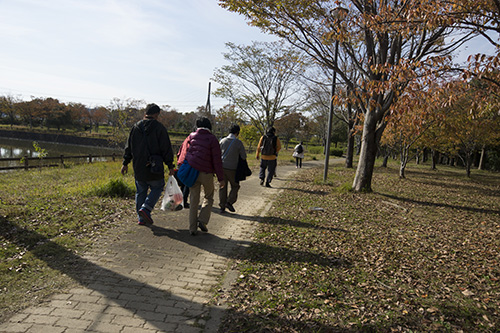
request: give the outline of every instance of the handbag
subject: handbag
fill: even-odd
[[[180,210],[183,208],[183,195],[181,190],[174,176],[169,176],[165,190],[165,193],[162,201],[161,210],[169,211]]]
[[[181,182],[185,185],[189,187],[192,187],[196,181],[198,177],[199,173],[199,171],[190,166],[187,160],[185,159],[183,163],[180,166],[177,172],[177,176]]]

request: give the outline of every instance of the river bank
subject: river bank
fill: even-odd
[[[123,147],[117,147],[117,144],[101,138],[93,138],[70,135],[66,134],[52,133],[47,133],[33,132],[14,130],[0,129],[0,137],[12,139],[16,139],[36,141],[65,144],[87,146],[110,148],[116,148],[120,149]]]

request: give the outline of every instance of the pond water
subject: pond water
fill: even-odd
[[[91,154],[95,156],[102,155],[117,154],[121,156],[124,150],[101,147],[97,147],[51,143],[38,141],[38,146],[46,152],[48,157],[57,157],[61,155],[73,156],[76,155],[86,155]],[[33,141],[27,140],[12,139],[0,137],[0,158],[21,158],[25,156],[32,157],[38,157],[38,154],[34,146]]]
[[[123,154],[123,150],[110,148],[62,144],[46,142],[36,142],[40,148],[43,149],[47,157],[71,156],[92,155],[94,161],[105,160],[109,158],[99,158],[100,155],[107,155],[116,154],[116,159],[121,159]],[[20,164],[21,159],[25,156],[35,158],[40,156],[36,149],[33,141],[27,140],[12,139],[0,137],[0,167],[21,165]],[[19,158],[19,161],[1,161],[6,158]]]

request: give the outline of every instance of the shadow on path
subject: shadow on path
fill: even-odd
[[[159,330],[167,330],[172,328],[163,321],[167,316],[167,312],[161,313],[161,309],[176,307],[179,315],[187,319],[199,317],[203,311],[201,304],[191,302],[181,297],[176,296],[167,291],[149,285],[95,264],[77,255],[51,240],[35,232],[28,230],[0,216],[1,230],[3,238],[23,248],[30,244],[37,244],[27,249],[37,258],[43,261],[51,268],[67,275],[83,286],[93,290],[103,296],[105,300],[95,304],[95,311],[105,315],[109,306],[119,306]],[[93,330],[92,325],[99,322],[94,320],[85,330]]]
[[[346,260],[341,258],[323,255],[323,254],[281,247],[277,247],[249,241],[242,241],[220,238],[219,236],[208,233],[199,233],[197,236],[184,237],[190,233],[183,230],[181,232],[157,226],[152,226],[151,229],[156,237],[167,237],[184,242],[190,245],[211,253],[233,259],[236,258],[241,258],[241,250],[246,249],[253,252],[257,257],[259,262],[274,263],[286,261],[291,262],[305,262],[327,267],[339,266],[341,264],[348,264]],[[279,253],[278,257],[270,257],[268,253]],[[262,254],[257,256],[256,253]]]

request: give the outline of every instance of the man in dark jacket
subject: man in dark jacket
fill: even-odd
[[[157,120],[160,114],[160,108],[155,104],[149,104],[146,108],[145,117],[134,125],[131,130],[126,144],[121,171],[122,175],[128,173],[128,165],[132,160],[136,187],[136,195],[135,199],[137,212],[140,225],[153,224],[151,213],[155,205],[159,199],[165,186],[163,167],[164,162],[169,167],[169,174],[172,175],[174,170],[173,161],[173,152],[169,136],[165,127]],[[159,172],[152,172],[151,167],[152,161],[150,157],[154,155],[158,156],[162,162],[161,167]]]

